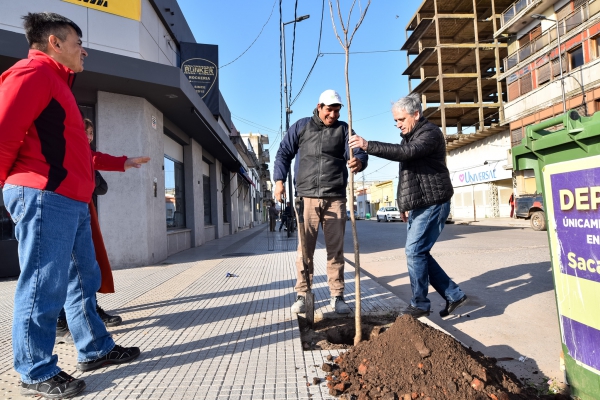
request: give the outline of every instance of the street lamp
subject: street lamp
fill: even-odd
[[[556,26],[557,36],[557,42],[559,62],[560,73],[561,87],[562,101],[563,109],[563,113],[566,113],[566,103],[564,86],[563,71],[560,36],[559,22],[558,20],[550,19],[543,15],[539,14],[532,14],[531,18],[539,20],[546,20],[551,22],[555,22]]]
[[[290,115],[292,111],[289,107],[289,101],[287,89],[287,68],[286,61],[285,38],[285,25],[300,22],[309,18],[311,15],[304,15],[299,17],[294,20],[287,22],[281,24],[282,40],[283,73],[284,81],[285,112],[286,114],[286,135],[289,129],[289,123]],[[288,177],[289,189],[289,201],[292,207],[294,206],[293,199],[293,189],[292,170],[292,166],[290,165]]]

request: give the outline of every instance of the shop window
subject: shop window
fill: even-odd
[[[167,229],[185,228],[185,204],[184,181],[183,163],[173,160],[166,156],[164,158],[165,190],[166,219]]]
[[[583,46],[580,46],[575,49],[568,52],[569,60],[569,69],[572,70],[581,66],[584,64]]]
[[[212,225],[212,219],[211,196],[211,192],[210,177],[203,174],[203,188],[204,210],[204,221],[205,225]]]
[[[228,208],[230,200],[231,200],[229,194],[228,196],[229,190],[225,190],[230,188],[229,187],[230,180],[229,175],[229,173],[223,170],[222,175],[222,186],[223,188],[222,193],[223,199],[222,204],[223,202],[223,221],[224,223],[228,223]]]

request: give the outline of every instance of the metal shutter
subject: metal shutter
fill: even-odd
[[[519,82],[518,80],[508,85],[508,100],[511,101],[515,99],[520,96],[519,89]]]
[[[555,77],[560,75],[560,66],[558,57],[551,61],[552,65],[552,75]],[[565,56],[563,53],[562,57],[561,55],[562,59],[563,73],[567,72],[566,71],[567,65]]]
[[[573,11],[573,4],[570,2],[564,6],[560,9],[556,11],[556,19],[560,21]]]
[[[521,87],[520,94],[522,95],[527,93],[531,91],[532,89],[532,77],[531,73],[529,73],[524,75],[519,79],[520,83],[520,89]]]
[[[512,146],[518,145],[521,144],[523,128],[518,128],[511,131],[511,140]]]
[[[542,84],[551,80],[551,66],[550,62],[549,62],[537,68],[538,85]]]

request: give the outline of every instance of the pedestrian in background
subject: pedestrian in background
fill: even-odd
[[[100,271],[96,262],[92,240],[89,205],[95,185],[92,155],[86,136],[80,112],[72,92],[75,74],[82,71],[86,52],[82,46],[82,31],[74,22],[57,13],[29,13],[23,17],[25,34],[30,47],[28,58],[18,62],[0,76],[0,178],[5,206],[14,222],[21,271],[15,291],[12,337],[14,367],[21,377],[20,388],[22,395],[36,395],[50,398],[73,397],[85,389],[85,382],[62,371],[57,365],[58,357],[52,354],[59,311],[64,306],[78,353],[77,370],[88,371],[109,365],[130,362],[140,355],[138,347],[126,348],[116,345],[96,312],[95,294],[100,286]]]
[[[269,214],[269,228],[270,232],[275,232],[276,223],[279,212],[276,207],[275,202],[271,202],[269,209],[268,208]]]
[[[94,246],[95,257],[101,272],[101,285],[97,292],[104,293],[114,293],[114,285],[112,271],[104,243],[97,216],[97,209],[96,196],[106,194],[108,190],[108,185],[100,173],[96,168],[108,171],[116,171],[123,172],[132,167],[139,168],[151,159],[148,157],[141,157],[127,158],[126,156],[116,157],[100,152],[92,151],[95,171],[95,188],[92,196],[93,201],[89,203],[92,234],[92,238]],[[55,343],[73,343],[73,339],[69,329],[64,308],[59,313],[56,330],[56,336]],[[103,308],[98,304],[96,295],[95,294],[96,306],[96,311],[104,323],[106,327],[114,327],[122,324],[122,318],[117,315],[111,315],[105,312]],[[94,138],[94,126],[91,120],[83,119],[87,139],[90,145]]]
[[[511,195],[508,202],[511,208],[510,211],[510,218],[513,218],[514,214],[515,204],[515,198],[514,193],[511,193]]]
[[[299,239],[296,262],[297,282],[295,287],[297,298],[291,310],[294,314],[306,311],[305,301],[308,282],[306,282],[301,246],[305,246],[310,281],[313,275],[313,259],[319,227],[322,224],[327,255],[327,278],[331,297],[330,304],[337,314],[347,314],[351,312],[343,297],[345,287],[344,276],[344,258],[343,249],[346,221],[346,189],[348,177],[347,163],[353,173],[359,172],[367,168],[368,156],[361,148],[353,150],[355,157],[350,163],[350,150],[348,146],[349,129],[347,124],[339,120],[342,103],[341,98],[335,90],[327,90],[321,94],[312,116],[300,119],[289,128],[281,143],[276,156],[274,171],[274,178],[276,182],[275,197],[280,202],[284,193],[284,183],[287,178],[292,159],[295,159],[295,178],[294,183],[297,194],[304,202],[304,213],[305,245]]]
[[[450,200],[454,194],[449,172],[445,164],[446,150],[445,138],[440,129],[422,116],[422,107],[418,95],[410,95],[397,101],[391,109],[397,127],[401,130],[401,144],[393,144],[366,140],[356,135],[350,138],[350,147],[363,149],[371,155],[399,162],[399,181],[397,194],[399,210],[403,221],[408,222],[405,249],[412,292],[411,304],[401,313],[411,315],[416,318],[429,315],[431,306],[427,296],[429,284],[446,300],[446,308],[439,313],[445,317],[467,302],[467,297],[455,282],[451,280],[430,253],[444,227],[450,211]]]
[[[284,211],[281,212],[281,218],[280,222],[279,231],[281,231],[284,226],[287,222],[288,218],[291,217],[292,213],[292,209],[290,203],[291,202],[287,202]],[[287,226],[285,229],[287,230]]]

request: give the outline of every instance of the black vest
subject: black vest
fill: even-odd
[[[346,189],[348,174],[346,163],[346,147],[348,128],[346,123],[338,121],[330,126],[326,126],[320,119],[316,113],[303,128],[299,135],[299,148],[298,152],[299,162],[296,179],[296,189],[299,196],[316,198],[331,197],[346,197]]]

